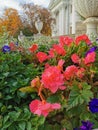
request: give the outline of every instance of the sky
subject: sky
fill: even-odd
[[[35,4],[40,5],[44,7],[48,7],[50,0],[0,0],[0,15],[2,15],[4,9],[7,8],[14,8],[20,11],[21,11],[21,9],[20,4],[25,3],[29,3],[33,2]]]

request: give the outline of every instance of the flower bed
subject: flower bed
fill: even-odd
[[[98,127],[98,78],[97,80],[98,74],[98,47],[96,42],[92,43],[86,35],[82,35],[74,39],[67,37],[61,36],[58,44],[53,44],[51,48],[47,51],[43,50],[38,50],[38,45],[34,44],[29,48],[25,50],[25,49],[15,45],[16,44],[11,44],[8,46],[4,46],[2,49],[5,54],[2,54],[5,59],[1,58],[1,64],[7,64],[10,62],[11,65],[14,64],[15,76],[12,75],[10,83],[10,86],[8,82],[10,78],[9,69],[6,70],[3,75],[5,76],[2,81],[4,85],[1,87],[2,92],[0,93],[5,95],[11,93],[14,97],[13,99],[9,96],[2,101],[1,108],[6,107],[7,111],[6,109],[1,115],[2,121],[2,130],[7,128],[14,129],[15,121],[17,125],[16,129],[25,130],[25,129],[29,130],[33,129],[34,130],[44,130],[48,129],[61,130],[71,130],[76,129],[87,130],[91,130]],[[19,69],[21,65],[23,68],[19,70],[19,83],[23,83],[18,85],[16,75],[17,77],[17,64],[19,64]],[[26,77],[23,75],[28,72]],[[16,113],[17,118],[13,117]],[[12,56],[12,62],[11,62],[10,56]],[[32,66],[28,70],[28,66]],[[4,123],[8,124],[5,127]],[[14,99],[15,101],[14,106],[13,103]],[[9,67],[13,69],[13,66]],[[4,87],[6,91],[4,93]],[[9,87],[11,89],[8,91]],[[7,120],[11,120],[10,122]],[[23,106],[23,111],[22,109]]]

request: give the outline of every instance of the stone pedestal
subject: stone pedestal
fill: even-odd
[[[45,36],[43,34],[39,33],[38,34],[34,34],[33,36],[35,41],[36,40],[42,37],[43,36]]]

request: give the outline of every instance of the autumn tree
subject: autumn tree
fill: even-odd
[[[5,10],[3,16],[0,20],[0,32],[2,35],[3,31],[2,27],[5,27],[7,32],[8,32],[10,36],[15,36],[19,30],[22,26],[22,22],[19,15],[17,10],[12,8],[9,8]]]
[[[51,21],[54,19],[51,18],[51,14],[50,13],[47,9],[37,5],[35,5],[32,3],[28,4],[24,4],[23,6],[24,14],[25,17],[24,18],[24,25],[28,26],[34,34],[38,33],[35,27],[35,22],[39,16],[40,19],[43,23],[43,28],[41,32],[42,34],[47,35],[51,35]]]

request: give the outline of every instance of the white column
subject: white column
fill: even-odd
[[[56,15],[56,24],[57,32],[57,36],[59,36],[59,23],[60,25],[59,21],[60,17],[60,12],[58,11]]]
[[[72,34],[75,34],[76,25],[76,21],[75,14],[76,13],[75,10],[74,4],[74,0],[72,2]]]
[[[60,11],[59,24],[59,35],[65,35],[65,6],[62,5],[59,10]]]
[[[57,36],[57,28],[56,21],[57,18],[55,12],[52,14],[52,18],[56,20],[55,21],[52,21],[51,25],[52,37]]]
[[[70,25],[69,21],[70,22],[69,9],[69,4],[67,4],[66,11],[66,22],[65,20],[66,28],[66,35],[70,34],[69,33],[69,23]]]

